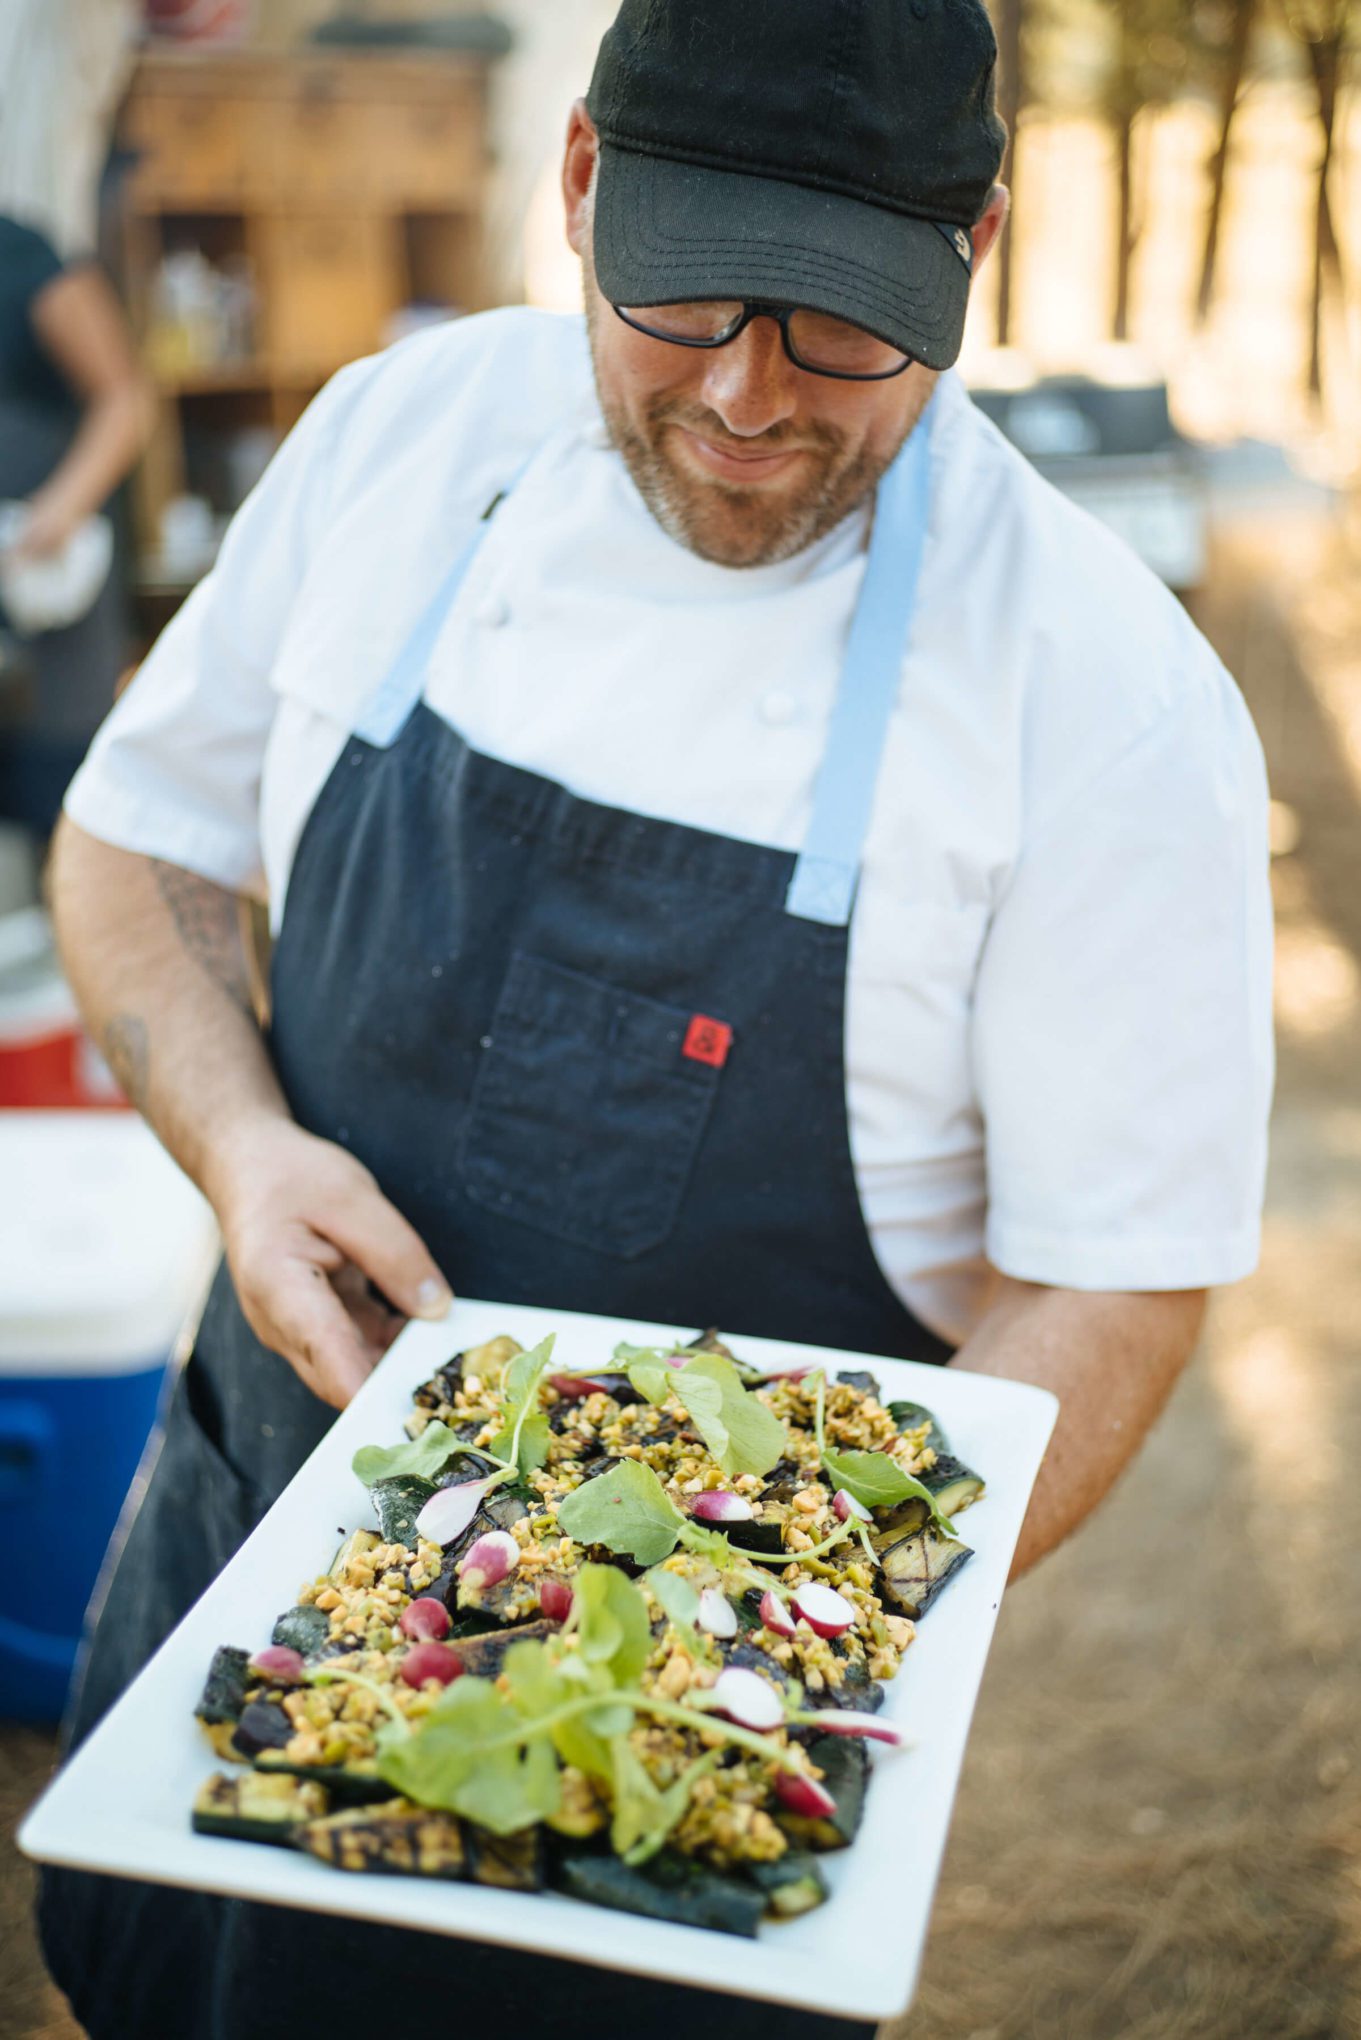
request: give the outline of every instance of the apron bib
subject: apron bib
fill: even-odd
[[[298,1124],[353,1151],[420,1233],[458,1292],[524,1303],[795,1340],[941,1362],[950,1350],[911,1315],[878,1268],[857,1195],[846,1116],[845,1005],[849,920],[888,718],[898,693],[929,509],[929,412],[880,484],[871,546],[802,854],[785,853],[578,799],[556,782],[476,752],[423,701],[429,658],[486,530],[478,526],[370,700],[303,829],[273,963],[272,1057]],[[143,2006],[141,2030],[184,2037],[291,2034],[329,2010],[367,2017],[423,1977],[471,2019],[521,2002],[528,2033],[583,2040],[611,2010],[666,2035],[701,2015],[753,2040],[863,2032],[863,2027],[451,1941],[49,1872],[42,1915],[52,1967],[94,2035],[130,2031],[128,2005]],[[222,1268],[169,1413],[162,1455],[115,1572],[91,1653],[73,1732],[85,1733],[210,1580],[326,1431],[333,1416],[249,1330]],[[186,1997],[184,1955],[204,1980]]]

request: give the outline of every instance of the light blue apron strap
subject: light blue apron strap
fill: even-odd
[[[469,540],[450,566],[437,591],[403,645],[393,665],[366,702],[355,724],[355,735],[378,748],[388,748],[393,744],[423,696],[430,660],[441,631],[485,538],[495,511],[516,488],[536,456],[531,456],[485,510]]]
[[[914,613],[930,505],[930,413],[927,409],[879,486],[869,555],[817,781],[807,835],[786,896],[787,913],[836,927],[849,924],[889,721],[900,689],[905,650]]]

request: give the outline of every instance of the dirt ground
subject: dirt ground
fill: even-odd
[[[1266,1242],[1260,1274],[1218,1299],[1201,1351],[1141,1461],[1083,1535],[1007,1598],[974,1729],[917,2005],[883,2040],[1361,2040],[1361,1609],[1354,1555],[1361,1529],[1361,1254],[1361,541],[1272,521],[1221,540],[1199,618],[1244,686],[1266,744],[1278,801],[1281,1060]],[[0,1856],[0,2035],[5,2040],[75,2040],[76,2031],[43,1981],[26,1921],[30,1872],[10,1849]],[[8,1832],[46,1772],[48,1737],[0,1731],[0,1812]]]

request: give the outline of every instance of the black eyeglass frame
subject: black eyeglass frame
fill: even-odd
[[[827,379],[857,382],[876,382],[896,378],[913,365],[916,358],[909,353],[898,367],[872,373],[845,372],[816,367],[800,357],[791,336],[789,323],[796,312],[811,308],[799,306],[785,306],[763,301],[744,301],[737,317],[719,334],[709,338],[685,338],[648,326],[617,304],[611,306],[623,323],[646,336],[672,345],[703,350],[712,350],[730,344],[757,317],[771,317],[780,326],[785,356],[801,371]],[[879,339],[879,335],[869,334],[870,338]]]

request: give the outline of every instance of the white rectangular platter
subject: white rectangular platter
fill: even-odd
[[[564,1367],[599,1368],[619,1339],[645,1345],[675,1340],[678,1328],[461,1300],[443,1325],[411,1324],[247,1542],[31,1811],[18,1839],[27,1855],[53,1863],[532,1950],[605,1967],[871,2021],[901,2013],[913,1996],[970,1721],[1006,1577],[1032,1486],[1056,1418],[1057,1400],[1041,1389],[955,1370],[734,1335],[734,1351],[758,1367],[824,1359],[829,1368],[870,1366],[888,1398],[919,1400],[935,1411],[957,1455],[986,1478],[987,1494],[960,1519],[960,1532],[977,1552],[930,1608],[887,1696],[886,1710],[914,1739],[907,1751],[878,1750],[862,1829],[850,1849],[822,1857],[832,1894],[825,1906],[798,1919],[764,1926],[755,1942],[596,1908],[555,1894],[525,1895],[466,1885],[342,1872],[274,1847],[194,1835],[188,1816],[197,1787],[218,1766],[192,1715],[211,1657],[219,1643],[258,1649],[303,1582],[330,1567],[339,1527],[374,1526],[376,1519],[349,1466],[359,1446],[399,1442],[413,1390],[452,1354],[504,1332],[531,1346],[553,1330]]]

